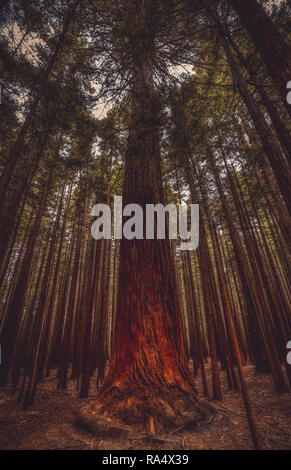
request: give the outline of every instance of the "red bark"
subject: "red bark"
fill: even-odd
[[[169,240],[130,240],[122,239],[120,253],[119,288],[118,292],[114,348],[107,376],[95,403],[85,408],[83,418],[89,426],[94,414],[111,420],[122,421],[140,430],[147,426],[152,433],[159,429],[180,425],[188,419],[192,422],[205,415],[205,408],[198,403],[196,392],[188,366],[183,343],[182,329],[173,262]],[[142,66],[136,68],[133,84],[131,125],[126,163],[123,200],[124,204],[133,203],[140,204],[145,211],[145,203],[163,203],[159,145],[159,125],[155,94],[152,82],[152,70],[150,65]]]

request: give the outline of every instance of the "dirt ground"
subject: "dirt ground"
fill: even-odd
[[[252,444],[242,400],[241,392],[235,391],[228,391],[225,374],[222,372],[223,396],[223,402],[210,402],[217,409],[217,413],[205,423],[197,424],[195,428],[190,430],[183,429],[178,432],[154,438],[148,435],[110,438],[96,437],[88,432],[77,427],[74,423],[76,412],[85,400],[81,400],[77,397],[76,382],[71,380],[67,391],[56,390],[56,378],[51,378],[46,380],[44,384],[39,385],[34,405],[28,410],[24,411],[17,401],[17,393],[13,393],[10,388],[0,390],[0,449],[91,449],[112,450],[117,449],[130,450],[155,450],[238,449],[252,449]],[[254,375],[253,367],[247,366],[245,371],[256,418],[262,449],[291,449],[291,393],[278,396],[275,392],[270,374]],[[201,379],[197,378],[196,383],[200,396],[202,396]],[[93,380],[91,398],[97,395]],[[208,369],[208,381],[211,385],[210,373]]]

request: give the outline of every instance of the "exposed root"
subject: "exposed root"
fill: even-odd
[[[188,394],[178,389],[171,389],[167,395],[160,394],[159,396],[153,394],[141,397],[135,396],[129,396],[125,392],[115,389],[110,391],[110,401],[108,396],[90,403],[79,412],[75,421],[77,425],[101,437],[110,436],[110,438],[119,437],[127,438],[133,434],[136,438],[140,439],[152,437],[157,438],[169,435],[187,429],[195,427],[198,422],[209,422],[209,418],[215,414],[215,410],[209,403],[196,401]]]
[[[153,435],[155,435],[155,424],[153,416],[149,416],[149,432]]]
[[[96,436],[104,438],[120,438],[122,437],[127,438],[131,431],[130,427],[122,426],[118,423],[113,422],[91,413],[83,409],[78,412],[75,419],[75,424],[85,430],[89,431]]]

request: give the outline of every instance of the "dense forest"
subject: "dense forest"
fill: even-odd
[[[291,448],[291,434],[280,419],[290,421],[291,360],[287,361],[291,335],[291,133],[291,52],[290,3],[283,1],[229,0],[0,0],[0,171],[0,346],[0,414],[7,422],[1,437],[1,447],[14,448],[22,431],[6,439],[12,412],[19,426],[37,406],[43,406],[45,392],[65,409],[70,399],[75,400],[76,416],[69,407],[67,421],[76,434],[113,438],[125,434],[121,447],[127,447],[132,435],[138,436],[137,449],[146,442],[175,447],[169,436],[203,436],[208,428],[217,430],[222,423],[235,421],[236,406],[241,407],[247,442],[215,443],[213,448]],[[111,236],[96,240],[91,233],[96,215],[92,209],[96,203],[107,204],[114,211],[114,196],[122,196],[124,205],[135,203],[145,209],[147,204],[199,204],[199,244],[196,250],[180,250],[181,239],[134,237],[130,240],[114,236],[116,219],[112,217]],[[282,429],[276,440],[264,427],[267,420]],[[257,412],[257,400],[268,391],[269,405]],[[272,406],[282,406],[282,416],[272,416]],[[230,396],[239,404],[230,408]],[[123,214],[123,223],[131,214]]]

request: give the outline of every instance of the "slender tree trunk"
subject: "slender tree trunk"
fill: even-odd
[[[3,387],[6,383],[10,366],[10,363],[13,352],[14,344],[17,334],[25,298],[27,286],[29,281],[29,275],[36,241],[39,233],[41,221],[44,212],[48,186],[45,186],[42,195],[38,212],[36,213],[33,225],[30,234],[17,283],[9,307],[4,324],[2,328],[0,340],[2,356],[2,361],[0,367],[0,383]]]
[[[203,296],[207,326],[208,339],[212,370],[212,386],[213,398],[216,400],[222,400],[221,386],[217,354],[217,347],[215,335],[215,305],[214,276],[207,241],[207,237],[204,222],[202,218],[200,218],[200,223],[199,227],[200,231],[199,251],[198,253],[201,275]],[[186,164],[188,180],[191,196],[192,203],[198,200],[191,176],[191,168],[187,158]]]
[[[15,233],[17,215],[20,219],[22,214],[19,214],[19,206],[22,206],[21,202],[23,194],[27,189],[29,183],[32,179],[34,174],[43,149],[31,153],[25,162],[25,172],[22,168],[22,174],[17,177],[17,183],[11,192],[13,194],[8,193],[9,197],[3,211],[3,215],[1,216],[0,227],[0,266],[6,258],[8,249],[11,239],[12,234]]]
[[[207,380],[205,371],[204,358],[202,346],[202,341],[199,324],[198,313],[199,315],[194,285],[193,275],[190,257],[190,253],[187,251],[187,259],[189,275],[190,282],[193,302],[194,323],[193,327],[196,334],[198,346],[198,355],[200,363],[203,388],[204,397],[209,395]],[[193,360],[194,362],[194,357]]]
[[[291,78],[291,51],[287,44],[281,36],[276,26],[262,7],[257,0],[229,0],[229,3],[233,6],[240,18],[243,25],[247,30],[252,38],[255,46],[259,52],[272,79],[280,95],[285,106],[291,117],[291,107],[287,105],[286,92],[287,83]]]
[[[265,177],[265,171],[261,169],[259,164],[257,161],[255,164],[255,171],[258,182],[261,188],[273,214],[277,221],[282,233],[282,235],[289,249],[291,245],[291,218],[282,199],[277,193],[276,188],[274,188],[274,180],[271,188],[267,181]]]
[[[249,90],[247,84],[242,75],[235,61],[232,53],[225,37],[223,27],[218,17],[215,17],[217,27],[228,62],[233,75],[234,80],[240,92],[246,106],[251,116],[269,162],[273,170],[287,208],[291,215],[291,186],[290,188],[291,171],[285,159],[281,150],[277,144],[272,133],[269,132],[269,128],[259,107]]]
[[[291,137],[290,133],[281,116],[277,107],[272,100],[267,92],[263,83],[256,71],[252,66],[249,61],[245,59],[236,43],[232,39],[230,35],[228,35],[228,40],[235,52],[240,62],[245,68],[248,71],[249,75],[262,99],[262,102],[267,111],[269,115],[278,138],[283,148],[285,149],[287,157],[289,158],[289,164],[291,164]]]
[[[2,205],[16,164],[21,154],[23,146],[27,133],[45,89],[50,75],[58,58],[59,53],[64,41],[65,36],[74,17],[76,7],[78,2],[75,2],[74,6],[70,6],[64,19],[63,28],[59,37],[54,51],[49,61],[45,70],[40,78],[40,82],[37,88],[36,93],[28,113],[24,121],[14,144],[11,149],[0,179],[0,208]]]

